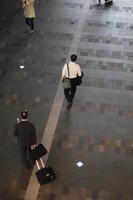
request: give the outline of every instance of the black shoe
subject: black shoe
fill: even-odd
[[[98,5],[101,5],[101,1],[100,0]]]
[[[68,109],[70,109],[72,105],[72,103],[68,103],[67,108]]]
[[[29,30],[25,30],[24,32],[25,34],[29,33]]]

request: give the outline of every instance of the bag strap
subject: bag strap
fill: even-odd
[[[68,75],[68,78],[70,78],[69,67],[68,63],[67,64]]]

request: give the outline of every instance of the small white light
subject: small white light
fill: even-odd
[[[24,69],[24,65],[20,65],[20,69]]]
[[[83,167],[81,166],[85,165],[81,162],[79,162],[75,164],[79,167]]]

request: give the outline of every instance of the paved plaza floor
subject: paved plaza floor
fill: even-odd
[[[103,0],[99,6],[97,0],[36,0],[35,9],[36,7],[35,32],[32,34],[25,34],[25,26],[23,12],[21,8],[21,1],[14,0],[14,1],[5,0],[1,2],[0,11],[0,124],[0,200],[133,200],[133,4],[132,0],[114,0],[113,4],[108,6],[105,5]],[[41,186],[34,181],[34,170],[37,170],[36,166],[30,170],[25,169],[21,162],[18,145],[14,142],[13,131],[16,118],[23,109],[29,110],[29,120],[36,125],[38,143],[44,142],[49,149],[47,165],[52,166],[55,171],[57,179],[52,182]],[[60,85],[60,80],[62,68],[71,53],[76,53],[78,56],[78,61],[84,73],[83,83],[77,90],[74,103],[70,110],[66,110],[67,103],[63,96],[63,91]],[[84,166],[78,167],[75,163],[82,162]],[[20,65],[24,65],[24,69],[20,69]],[[36,193],[36,198],[33,194]]]

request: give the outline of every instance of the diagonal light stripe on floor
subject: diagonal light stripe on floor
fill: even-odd
[[[47,149],[49,153],[51,148],[53,138],[56,128],[60,114],[62,106],[64,99],[63,91],[62,90],[60,82],[56,92],[55,98],[53,102],[49,117],[45,128],[42,140],[42,143]],[[83,30],[87,15],[88,11],[88,1],[86,0],[84,2],[84,6],[82,10],[81,15],[79,18],[79,20],[74,36],[71,47],[69,52],[69,56],[72,54],[77,52],[77,49],[79,45],[81,35]],[[36,165],[33,169],[29,183],[26,191],[24,200],[36,200],[37,198],[40,186],[35,175],[36,170],[37,172],[37,168]],[[46,164],[48,158],[48,154],[46,157],[45,155],[44,163]]]

